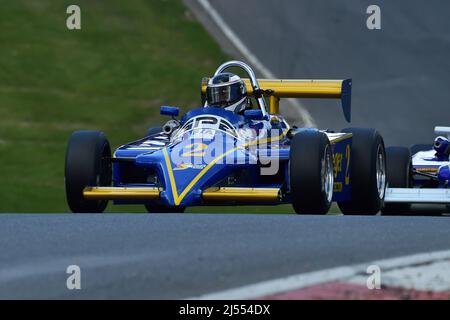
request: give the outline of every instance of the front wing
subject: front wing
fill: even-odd
[[[425,188],[421,189],[415,188],[387,188],[385,198],[385,203],[405,203],[428,204],[450,204],[450,189],[437,189]]]

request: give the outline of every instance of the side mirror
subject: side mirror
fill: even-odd
[[[257,109],[259,110],[248,110],[244,111],[244,115],[245,119],[250,120],[265,120],[265,118],[261,110]]]
[[[179,114],[179,109],[178,107],[166,106],[161,106],[160,109],[160,114],[163,115],[174,117],[177,117]]]

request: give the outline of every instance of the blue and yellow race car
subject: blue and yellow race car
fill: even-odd
[[[93,131],[78,131],[72,134],[68,143],[65,164],[65,185],[68,204],[72,212],[104,212],[110,199],[116,204],[142,204],[151,212],[182,212],[188,206],[255,205],[275,205],[290,203],[298,214],[326,214],[334,201],[344,214],[375,214],[380,210],[384,199],[386,183],[385,149],[381,135],[375,129],[351,128],[336,132],[311,128],[291,127],[279,113],[280,98],[327,98],[340,99],[346,119],[350,122],[351,80],[277,80],[257,79],[253,70],[243,62],[231,61],[220,66],[212,78],[203,78],[201,91],[203,105],[178,118],[179,108],[162,106],[159,112],[171,118],[161,127],[151,128],[144,138],[121,146],[112,153],[110,145],[104,133]],[[247,80],[226,71],[231,68],[237,68],[247,75]]]

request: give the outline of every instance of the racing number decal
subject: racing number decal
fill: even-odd
[[[334,177],[337,178],[338,172],[339,174],[342,170],[342,162],[343,154],[341,153],[336,153],[334,156]]]
[[[204,156],[206,150],[208,146],[206,144],[202,143],[194,143],[186,146],[185,149],[189,149],[190,150],[185,152],[180,156],[184,157],[199,156],[199,157]]]
[[[350,166],[351,148],[349,144],[347,144],[346,149],[346,160],[347,160],[346,164],[345,179],[345,183],[347,186],[350,182],[349,172]]]
[[[345,156],[346,164],[344,182],[345,180],[345,185],[349,185],[350,181],[350,175],[349,177],[350,171],[349,173],[350,166],[351,148],[349,144],[346,145]],[[334,176],[336,180],[338,175],[338,174],[342,172],[343,153],[335,153],[334,156]],[[343,190],[343,183],[341,182],[335,181],[334,186],[334,192],[342,192]]]

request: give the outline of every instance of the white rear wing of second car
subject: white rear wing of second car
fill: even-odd
[[[434,130],[436,135],[446,135],[450,140],[450,127],[440,126],[436,126]]]

